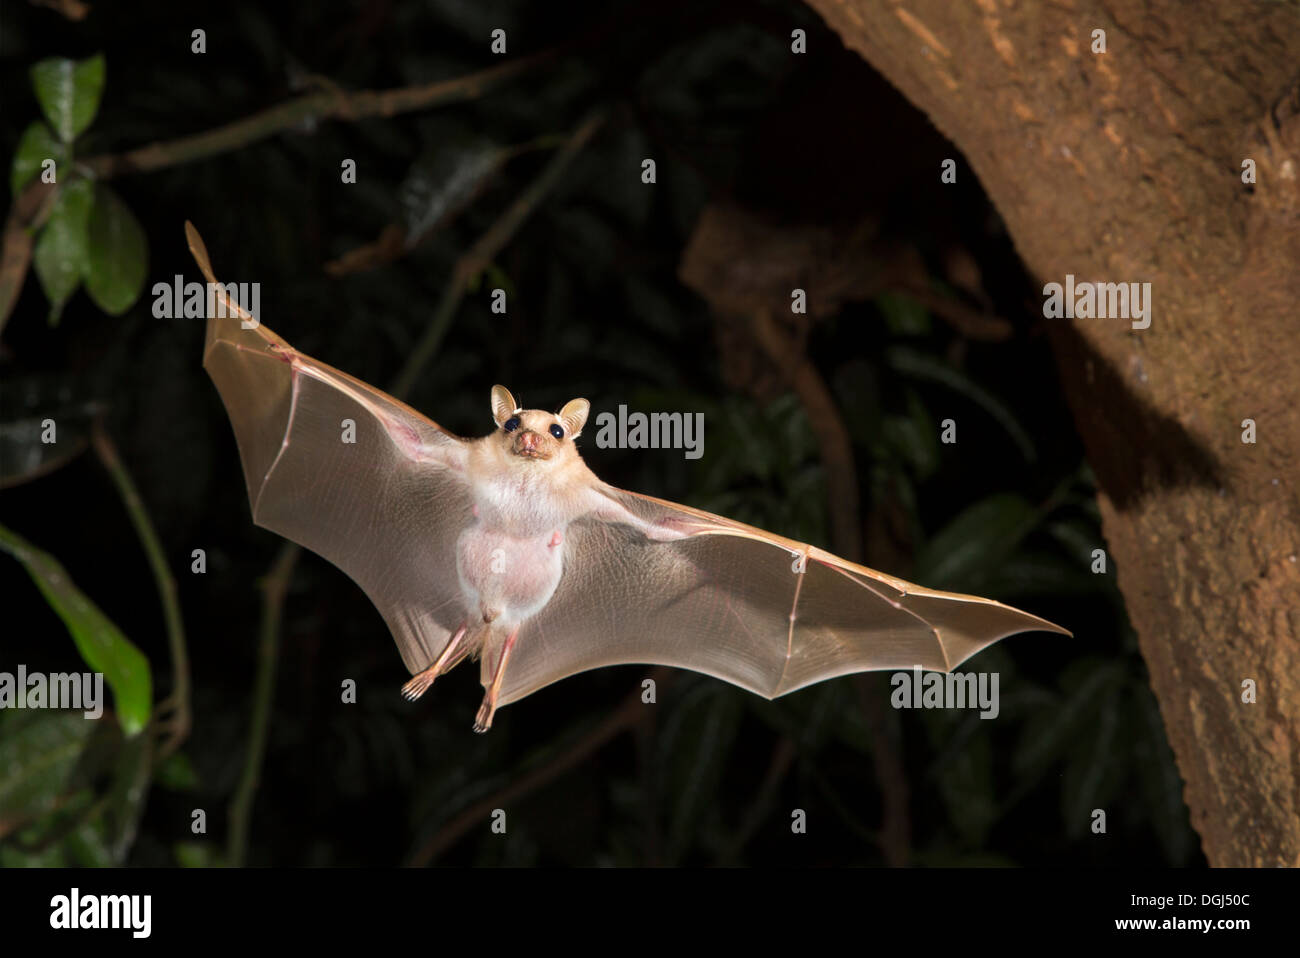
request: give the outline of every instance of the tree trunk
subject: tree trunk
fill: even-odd
[[[957,145],[1004,218],[1025,263],[1044,282],[1151,283],[1150,328],[1138,329],[1124,318],[1047,319],[1063,384],[1100,484],[1103,526],[1186,788],[1185,796],[1208,858],[1214,865],[1300,865],[1300,345],[1300,8],[1291,2],[1153,0],[1125,4],[1096,0],[808,0],[845,41],[885,75]],[[872,124],[872,106],[843,95],[844,123]],[[1245,160],[1254,160],[1256,184],[1242,183]],[[1098,30],[1104,31],[1105,52],[1095,52]],[[1244,442],[1250,419],[1258,442]]]

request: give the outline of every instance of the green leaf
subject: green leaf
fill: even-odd
[[[31,718],[21,722],[8,715],[0,741],[0,824],[33,819],[51,810],[67,786],[94,725],[79,711],[41,710],[32,712]]]
[[[875,304],[884,316],[889,331],[895,335],[910,336],[922,336],[929,333],[931,326],[930,312],[909,295],[897,293],[883,293],[876,298]]]
[[[966,587],[978,582],[1008,556],[1040,520],[1039,512],[1023,497],[1013,494],[995,494],[970,506],[927,542],[917,557],[916,572],[917,579],[934,588]]]
[[[1050,710],[1046,719],[1026,725],[1013,756],[1013,769],[1026,785],[1040,778],[1052,764],[1067,758],[1075,747],[1078,733],[1092,721],[1111,689],[1126,679],[1122,664],[1086,656],[1068,668],[1062,680],[1065,695],[1060,704]]]
[[[74,864],[83,867],[109,867],[120,863],[115,861],[106,843],[104,834],[105,828],[101,820],[84,823],[64,839],[61,846]]]
[[[105,81],[105,60],[101,53],[86,60],[78,61],[61,58],[46,59],[35,64],[30,71],[36,98],[54,131],[64,143],[70,143],[89,126],[97,113]]]
[[[75,180],[60,187],[49,218],[36,243],[33,255],[33,267],[44,292],[51,304],[50,324],[56,324],[64,305],[78,287],[85,269],[89,246],[89,224],[93,195],[93,184],[85,180]]]
[[[115,696],[119,723],[127,736],[137,735],[147,724],[151,713],[152,695],[151,673],[148,660],[93,603],[78,589],[62,566],[50,555],[37,549],[4,526],[0,526],[0,550],[7,551],[23,564],[51,607],[65,623],[84,661],[94,671],[103,673]]]
[[[1005,600],[1035,596],[1086,595],[1104,590],[1110,585],[1104,577],[1093,575],[1073,562],[1053,553],[1026,550],[1003,559],[987,576],[981,576],[982,587]]]
[[[883,422],[883,435],[886,442],[906,463],[912,466],[918,478],[924,479],[933,474],[938,467],[940,459],[939,439],[934,427],[934,421],[915,390],[908,388],[907,393],[908,414],[904,416],[887,416]]]
[[[184,792],[196,790],[200,784],[198,775],[186,753],[177,751],[161,763],[155,772],[155,779],[160,786],[172,791]]]
[[[963,746],[958,749],[947,750],[943,760],[934,767],[931,773],[948,811],[950,820],[967,845],[978,848],[984,845],[989,831],[997,820],[998,812],[994,789],[991,738],[980,726],[980,720],[968,716],[957,721],[968,729]],[[932,740],[939,743],[944,735],[954,735],[954,716],[927,712],[922,714]]]
[[[716,835],[714,830],[702,827],[706,819],[719,814],[717,796],[727,755],[739,730],[743,712],[739,697],[717,683],[701,682],[690,689],[675,709],[664,730],[661,754],[666,765],[668,793],[674,796],[669,822],[667,860],[672,863],[678,862],[695,842],[701,830]]]
[[[56,161],[56,173],[66,154],[64,146],[58,141],[45,123],[38,120],[30,124],[22,134],[13,157],[10,183],[12,194],[16,199],[23,187],[41,172],[42,164],[50,158]]]
[[[937,383],[948,387],[976,403],[1001,425],[1018,447],[1027,463],[1037,460],[1033,441],[1008,407],[999,399],[969,377],[941,360],[909,347],[896,346],[885,350],[886,363],[894,370],[915,379]]]
[[[114,864],[121,865],[134,842],[140,818],[143,812],[152,770],[152,740],[150,735],[140,735],[126,741],[118,758],[106,812],[107,836],[106,846]]]
[[[33,851],[24,851],[7,844],[0,846],[0,868],[54,868],[68,866],[63,846],[56,844]]]
[[[143,229],[123,200],[108,187],[101,185],[96,187],[94,203],[89,222],[89,254],[85,276],[87,293],[103,311],[114,316],[122,314],[135,303],[143,289],[147,273],[148,247]]]
[[[501,289],[505,292],[508,301],[513,301],[516,294],[516,287],[507,273],[496,264],[492,263],[487,266],[484,277],[490,289]]]
[[[187,841],[174,843],[173,852],[179,865],[189,868],[200,867],[218,867],[222,864],[220,851],[213,842],[205,841]]]
[[[1062,811],[1065,835],[1076,839],[1088,833],[1094,809],[1107,807],[1123,780],[1120,760],[1116,753],[1116,740],[1119,733],[1120,685],[1113,684],[1105,689],[1089,723],[1093,741],[1067,751],[1061,794]]]
[[[1049,523],[1046,527],[1046,531],[1066,548],[1072,560],[1080,569],[1092,576],[1093,550],[1105,547],[1094,524],[1075,518],[1068,517]]]

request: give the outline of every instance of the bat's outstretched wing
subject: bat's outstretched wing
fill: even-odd
[[[685,668],[720,678],[770,699],[835,676],[867,670],[921,668],[946,672],[1002,637],[1031,629],[1071,634],[1046,620],[988,599],[931,590],[849,562],[817,548],[695,509],[602,485],[601,493],[651,527],[669,528],[686,534],[675,541],[653,541],[632,525],[587,517],[569,526],[565,571],[558,590],[544,611],[524,626],[505,676],[499,703],[503,705],[577,672],[617,664],[657,664]]]
[[[218,389],[234,428],[254,521],[331,560],[361,586],[384,617],[411,672],[421,670],[435,658],[464,616],[453,547],[461,530],[471,522],[471,502],[464,477],[465,443],[400,401],[340,371],[300,353],[269,329],[256,323],[216,283],[202,239],[190,223],[185,224],[189,246],[210,286],[204,365]]]

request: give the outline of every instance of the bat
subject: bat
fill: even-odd
[[[343,570],[363,589],[385,619],[411,677],[401,691],[412,701],[465,658],[479,660],[484,696],[473,728],[485,732],[498,709],[577,672],[619,664],[661,664],[705,673],[770,699],[837,676],[864,671],[921,668],[947,672],[1002,637],[1028,630],[1071,633],[1043,619],[989,599],[932,590],[856,564],[817,548],[700,510],[616,488],[598,479],[576,448],[591,406],[576,398],[554,413],[521,407],[504,386],[491,388],[492,432],[476,440],[457,437],[397,399],[295,349],[245,311],[215,279],[203,240],[187,221],[187,243],[211,289],[203,364],[214,381],[232,423],[255,522],[319,554]]]

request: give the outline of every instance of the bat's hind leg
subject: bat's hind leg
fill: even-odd
[[[411,679],[402,687],[401,694],[409,701],[414,701],[424,694],[438,676],[451,669],[463,659],[470,651],[468,643],[464,641],[467,630],[467,623],[462,623],[434,663]]]
[[[507,663],[518,636],[517,627],[508,637],[504,644],[489,685],[487,686],[485,696],[476,717],[474,731],[480,733],[486,732],[491,726],[496,709],[496,704]]]

